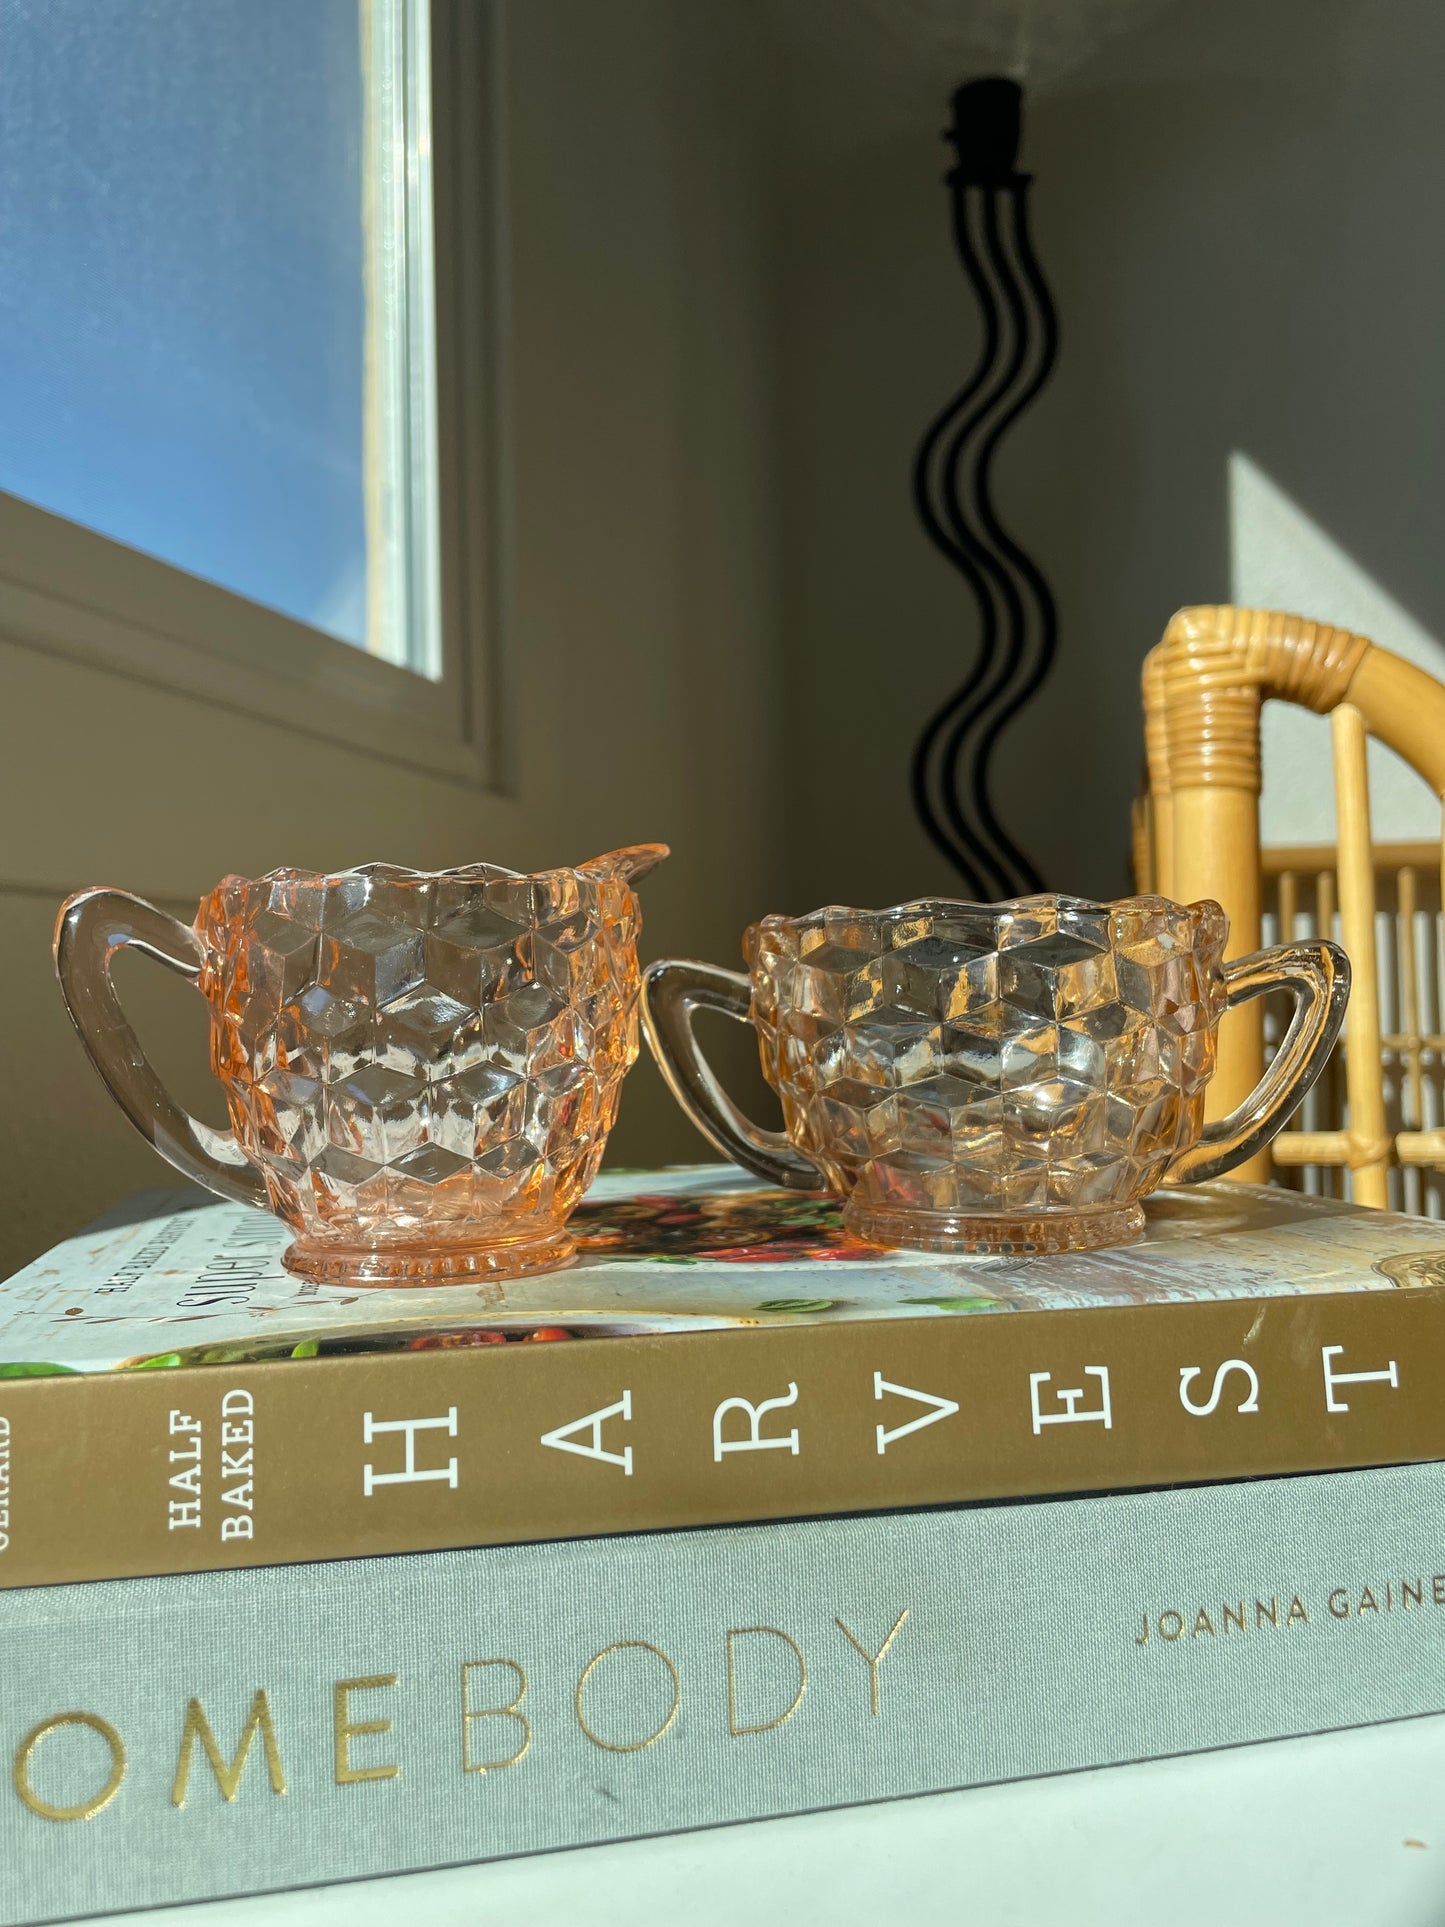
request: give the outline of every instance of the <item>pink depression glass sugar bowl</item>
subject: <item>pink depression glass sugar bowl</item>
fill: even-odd
[[[833,907],[802,917],[767,916],[744,936],[748,975],[681,960],[653,964],[643,978],[643,1015],[649,1043],[680,1105],[716,1148],[772,1183],[844,1199],[843,1223],[859,1238],[882,1245],[948,1252],[1045,1252],[1126,1243],[1143,1229],[1142,1197],[1160,1185],[1218,1177],[1270,1141],[1319,1073],[1340,1030],[1350,983],[1347,957],[1329,941],[1296,942],[1223,964],[1228,922],[1218,904],[1138,897],[1110,903],[1046,894],[989,906],[937,898],[872,912]],[[1257,1089],[1227,1119],[1204,1125],[1204,1094],[1215,1065],[1217,1026],[1228,1008],[1277,988],[1292,992],[1296,1010],[1278,1052]],[[764,1073],[781,1100],[786,1133],[765,1132],[733,1105],[698,1050],[690,1022],[696,1008],[713,1008],[755,1025]]]
[[[298,1234],[284,1256],[290,1271],[322,1283],[414,1286],[511,1277],[565,1265],[574,1253],[566,1221],[597,1170],[638,1043],[638,903],[632,885],[669,853],[654,843],[617,851],[578,866],[525,875],[486,863],[429,874],[376,863],[330,876],[283,868],[256,881],[230,876],[206,897],[191,928],[128,892],[83,890],[62,906],[55,937],[56,968],[69,1012],[89,1056],[127,1117],[174,1167],[221,1196],[271,1210]],[[166,1092],[125,1019],[110,979],[113,957],[132,946],[195,982],[210,1006],[212,1066],[225,1091],[232,1129],[218,1132],[186,1112]]]

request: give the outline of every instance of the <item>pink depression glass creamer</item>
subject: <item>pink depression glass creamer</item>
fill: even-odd
[[[712,1144],[771,1182],[845,1199],[843,1222],[858,1237],[883,1245],[958,1252],[1043,1252],[1124,1243],[1143,1229],[1141,1198],[1159,1185],[1217,1177],[1270,1141],[1322,1068],[1342,1022],[1350,974],[1345,954],[1328,941],[1300,942],[1223,964],[1227,922],[1219,905],[1138,897],[1109,904],[1051,894],[988,906],[935,898],[876,912],[831,907],[800,918],[768,916],[745,933],[746,977],[702,963],[657,962],[644,974],[643,1013],[649,1042],[678,1101]],[[1215,1066],[1217,1026],[1229,1007],[1277,988],[1293,993],[1295,1015],[1263,1082],[1229,1118],[1205,1126],[1203,1096]],[[696,1047],[690,1018],[705,1006],[754,1023],[765,1075],[780,1097],[787,1134],[763,1131],[732,1104]]]
[[[376,863],[330,876],[284,868],[255,881],[230,876],[206,897],[191,928],[130,894],[101,888],[77,893],[61,908],[55,962],[68,1009],[89,1055],[126,1115],[173,1166],[220,1195],[269,1209],[298,1233],[284,1260],[291,1271],[329,1284],[420,1285],[512,1276],[566,1264],[574,1252],[566,1221],[599,1166],[626,1072],[637,1056],[639,906],[631,884],[668,854],[665,845],[637,845],[571,868],[524,876],[488,863],[429,874]],[[179,1107],[161,1085],[120,1009],[109,975],[114,956],[132,946],[196,982],[211,1007],[212,1065],[225,1090],[233,1130],[218,1133]]]

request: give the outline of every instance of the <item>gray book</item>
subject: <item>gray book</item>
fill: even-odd
[[[1117,1763],[1445,1710],[1445,1465],[1427,1464],[1208,1487],[10,1591],[0,1597],[0,1712],[12,1769],[3,1803],[3,1922],[19,1923],[413,1869]]]

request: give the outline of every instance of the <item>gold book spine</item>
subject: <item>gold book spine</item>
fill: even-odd
[[[250,1566],[712,1524],[1251,1477],[1445,1458],[1445,1286],[1147,1306],[774,1327],[15,1380],[0,1385],[0,1587]]]

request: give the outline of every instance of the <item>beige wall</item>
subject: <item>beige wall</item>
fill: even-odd
[[[1139,776],[1137,665],[1173,609],[1186,602],[1261,598],[1357,626],[1445,671],[1445,593],[1437,528],[1445,484],[1444,253],[1439,238],[1445,15],[1423,1],[1213,0],[1146,13],[1066,72],[1046,72],[1027,114],[1023,161],[1035,174],[1036,238],[1062,314],[1062,352],[1056,376],[999,460],[996,493],[1006,521],[1048,573],[1062,613],[1059,667],[1043,695],[1004,743],[998,788],[1008,823],[1056,887],[1114,893],[1126,885],[1128,806]],[[923,717],[960,678],[972,644],[972,602],[925,540],[909,505],[909,466],[923,424],[969,369],[977,345],[969,297],[949,241],[941,129],[950,88],[969,73],[946,59],[944,10],[876,10],[854,0],[790,0],[783,447],[785,615],[800,723],[789,791],[801,899],[887,900],[950,883],[909,809],[906,762]],[[1315,739],[1266,796],[1266,829],[1328,839],[1332,822]],[[1231,525],[1230,459],[1241,452],[1299,512],[1285,529],[1247,488]],[[1438,832],[1439,808],[1412,789],[1394,834]]]
[[[90,881],[125,885],[190,915],[201,892],[226,871],[386,859],[426,867],[486,857],[524,867],[580,858],[630,840],[665,838],[677,855],[643,886],[647,950],[734,957],[742,924],[781,888],[773,509],[770,455],[771,292],[753,51],[729,14],[677,0],[533,0],[512,9],[507,59],[511,129],[505,598],[506,746],[515,792],[504,800],[13,642],[20,605],[0,586],[0,966],[6,1034],[5,1101],[0,1113],[0,1275],[131,1190],[169,1180],[166,1168],[128,1128],[82,1057],[50,975],[49,942],[55,907],[67,890]],[[123,958],[121,983],[144,1035],[181,1095],[213,1118],[200,1000],[178,981]],[[701,1147],[645,1062],[630,1081],[613,1149],[629,1162],[695,1156]]]

